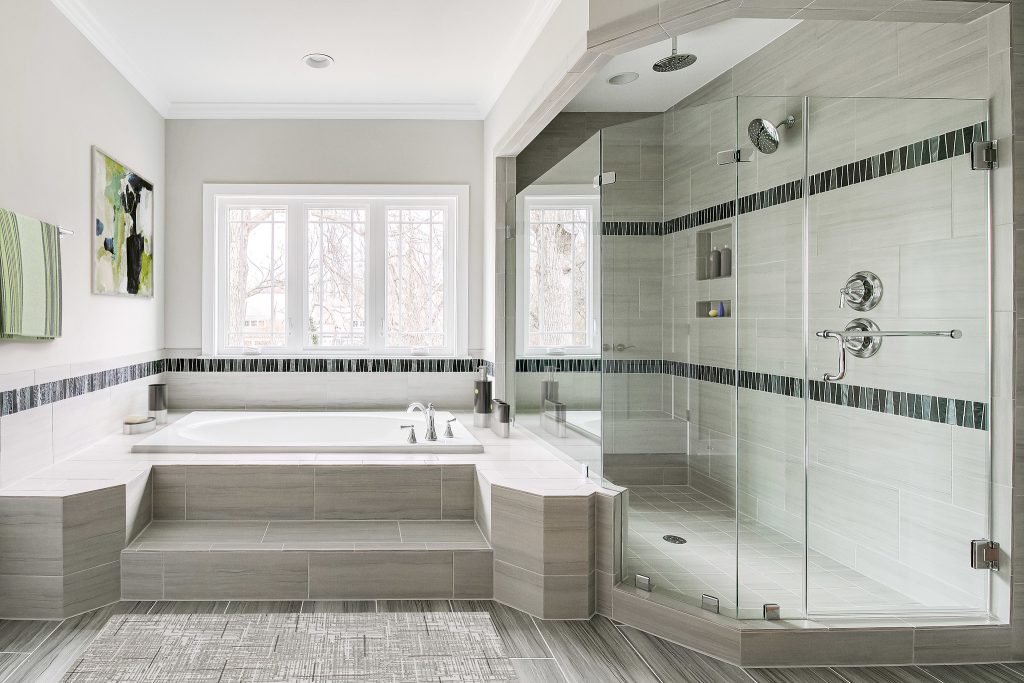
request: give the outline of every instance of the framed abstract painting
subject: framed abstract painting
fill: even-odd
[[[154,281],[153,265],[154,233],[154,186],[135,172],[97,148],[92,147],[93,293],[148,298],[153,297]]]

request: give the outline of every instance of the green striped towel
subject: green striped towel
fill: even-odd
[[[52,339],[60,337],[62,324],[61,261],[59,230],[56,226],[0,208],[0,338],[23,338]]]

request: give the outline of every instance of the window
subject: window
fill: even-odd
[[[598,213],[598,198],[593,195],[552,195],[529,195],[523,198],[520,207],[520,228],[523,239],[519,240],[520,291],[524,304],[521,308],[519,348],[521,353],[528,356],[549,355],[599,355],[597,323],[598,289],[597,283],[599,244],[597,227]]]
[[[388,356],[419,355],[448,356],[466,354],[465,249],[468,190],[465,186],[207,186],[205,253],[214,255],[204,265],[204,354]]]

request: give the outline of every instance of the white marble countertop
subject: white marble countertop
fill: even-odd
[[[604,489],[562,460],[542,441],[525,430],[513,428],[510,438],[501,438],[487,428],[474,428],[471,413],[454,413],[459,420],[484,446],[484,453],[474,454],[291,453],[211,454],[174,453],[132,453],[131,446],[154,432],[130,436],[114,434],[65,459],[1,489],[0,496],[64,496],[112,486],[132,484],[147,476],[154,465],[296,464],[300,465],[382,464],[389,465],[412,464],[475,464],[479,475],[489,483],[539,495],[556,496],[585,496]],[[191,411],[172,412],[169,423],[179,419]]]

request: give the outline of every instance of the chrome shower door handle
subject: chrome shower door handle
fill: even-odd
[[[838,371],[836,374],[824,373],[823,378],[824,382],[833,382],[841,380],[845,377],[846,371],[846,347],[845,340],[842,335],[830,330],[826,330],[815,333],[817,336],[826,339],[835,339],[838,344],[839,353],[838,364]]]

